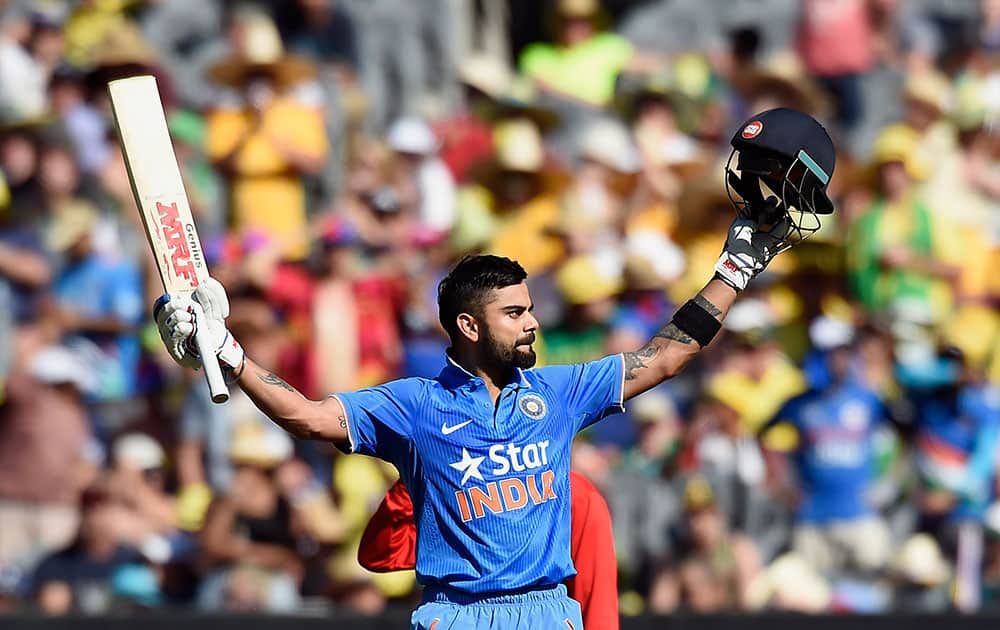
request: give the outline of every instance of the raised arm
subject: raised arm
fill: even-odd
[[[643,392],[676,375],[695,357],[702,347],[692,336],[672,320],[658,332],[640,350],[624,353],[625,370],[623,396],[627,400]],[[713,279],[692,299],[690,308],[700,308],[709,316],[715,318],[720,324],[736,299],[737,294],[734,289],[719,279]]]
[[[331,441],[340,446],[345,446],[349,441],[346,416],[340,401],[332,397],[317,401],[308,399],[279,376],[252,361],[226,327],[225,320],[229,313],[229,302],[224,288],[215,280],[210,278],[194,292],[193,297],[202,307],[205,321],[195,322],[191,298],[184,296],[162,296],[153,309],[161,337],[171,357],[184,367],[197,368],[200,364],[192,340],[196,324],[208,327],[211,346],[218,348],[217,357],[226,372],[247,394],[259,409],[281,427],[296,437]]]
[[[346,445],[349,441],[345,414],[340,402],[334,397],[328,397],[318,401],[308,399],[276,374],[261,367],[248,358],[244,358],[243,366],[236,375],[236,381],[258,408],[288,432],[300,438],[331,441],[339,445]]]
[[[623,398],[627,400],[678,374],[716,334],[739,292],[746,288],[751,280],[765,268],[774,255],[774,237],[768,233],[758,231],[757,223],[745,218],[737,218],[731,225],[723,251],[715,266],[715,276],[695,297],[680,308],[669,323],[638,351],[624,353],[624,377]]]

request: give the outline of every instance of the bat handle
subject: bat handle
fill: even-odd
[[[213,402],[218,404],[226,402],[229,398],[229,392],[223,376],[219,362],[216,357],[216,349],[209,344],[207,327],[198,325],[195,334],[195,342],[202,360],[204,372]],[[196,322],[204,321],[204,313],[200,304],[194,301],[193,308]]]

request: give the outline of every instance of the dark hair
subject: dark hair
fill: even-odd
[[[526,279],[527,273],[519,263],[508,258],[491,255],[471,255],[463,258],[438,285],[438,297],[439,319],[444,329],[453,340],[459,335],[456,320],[460,313],[465,312],[480,316],[491,291],[521,283]]]

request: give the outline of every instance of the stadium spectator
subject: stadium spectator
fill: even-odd
[[[34,173],[36,154],[34,144],[29,137],[19,133],[4,134],[0,141],[0,168],[8,179],[4,182],[6,191],[0,210],[0,281],[6,288],[10,305],[9,313],[13,324],[27,325],[36,322],[38,301],[52,279],[52,265],[45,249],[40,221],[29,210],[30,182]]]
[[[875,58],[869,8],[864,0],[850,0],[835,2],[823,0],[810,0],[805,2],[800,15],[801,20],[797,37],[800,54],[809,72],[820,79],[824,85],[834,96],[836,104],[836,120],[845,130],[855,126],[863,114],[862,85],[862,76],[872,68]]]
[[[68,543],[76,530],[79,520],[77,499],[83,489],[96,474],[100,463],[95,454],[82,396],[94,390],[93,376],[79,356],[61,346],[47,346],[34,352],[30,358],[22,357],[4,384],[4,397],[0,409],[0,518],[3,523],[3,534],[0,538],[0,566],[29,568],[43,555]]]
[[[211,68],[210,75],[214,80],[237,91],[238,102],[221,102],[209,113],[206,146],[209,157],[229,179],[232,223],[237,231],[259,229],[276,238],[289,258],[302,259],[308,251],[306,228],[307,199],[302,177],[318,173],[325,162],[328,146],[319,108],[296,100],[291,92],[295,86],[314,77],[314,68],[307,60],[285,54],[276,29],[267,14],[248,13],[235,22],[233,37],[238,47],[231,56]]]
[[[622,574],[637,576],[649,571],[650,567],[670,558],[674,552],[669,533],[678,526],[682,516],[681,497],[683,486],[679,478],[679,457],[684,437],[680,418],[668,393],[657,389],[638,396],[628,410],[632,421],[637,425],[635,443],[624,452],[604,487],[617,489],[607,497],[614,519],[615,548]],[[668,610],[675,604],[650,601],[650,608],[655,611]]]
[[[612,97],[615,77],[632,61],[634,50],[630,43],[619,35],[603,30],[598,24],[602,20],[600,2],[596,0],[560,0],[556,5],[553,18],[555,44],[537,43],[529,46],[522,52],[519,64],[522,72],[537,83],[542,89],[555,95],[594,107],[606,105]]]
[[[77,69],[68,65],[60,65],[53,72],[48,85],[48,95],[51,113],[58,117],[72,143],[76,160],[82,172],[86,174],[96,173],[105,163],[114,149],[107,137],[107,125],[100,113],[88,100],[88,88],[85,75]]]
[[[655,577],[652,591],[661,589],[675,593],[671,597],[661,596],[660,601],[673,600],[680,609],[703,613],[744,610],[748,607],[750,586],[761,570],[760,558],[752,542],[742,534],[729,532],[716,506],[712,489],[706,478],[695,476],[686,483],[683,495],[684,518],[679,533],[680,539],[676,568],[662,572]],[[657,612],[668,612],[665,606]]]
[[[125,509],[119,518],[121,527],[127,531],[126,540],[139,549],[148,557],[162,563],[190,552],[194,544],[179,535],[178,511],[174,497],[167,494],[165,474],[166,461],[163,447],[151,436],[139,433],[128,433],[117,438],[111,448],[112,467],[106,476],[106,488],[113,501]]]
[[[460,205],[461,219],[455,230],[462,235],[466,251],[488,250],[520,260],[529,274],[549,270],[563,256],[563,245],[557,237],[549,232],[558,219],[560,207],[557,196],[564,184],[564,179],[546,159],[542,138],[537,123],[518,118],[503,121],[495,127],[495,158],[486,166],[477,186],[466,188],[465,206]]]
[[[452,175],[438,155],[440,144],[429,125],[417,118],[403,118],[394,121],[388,130],[386,140],[388,147],[394,152],[396,172],[395,187],[404,206],[412,207],[415,224],[434,231],[448,231],[454,222],[455,188]]]
[[[46,90],[50,77],[62,58],[64,50],[64,41],[62,23],[64,17],[63,10],[52,4],[46,9],[42,8],[26,11],[23,6],[4,13],[3,19],[2,56],[2,79],[3,95],[0,99],[0,108],[8,120],[39,119],[47,112]]]
[[[463,59],[459,68],[459,76],[463,89],[462,102],[459,110],[434,125],[435,134],[441,140],[440,159],[447,165],[455,180],[464,183],[470,174],[470,170],[480,162],[488,159],[493,153],[493,131],[486,117],[492,106],[491,99],[502,96],[510,91],[513,75],[502,59],[483,54],[476,54]]]
[[[934,533],[951,550],[956,542],[956,525],[965,520],[982,518],[995,493],[996,468],[994,459],[1000,437],[1000,397],[995,387],[982,383],[957,349],[946,349],[925,363],[901,368],[901,383],[908,388],[915,413],[915,455],[921,486],[920,499],[921,529]]]
[[[292,454],[291,440],[284,434],[269,432],[256,423],[236,426],[229,454],[235,468],[227,493],[216,498],[209,508],[201,534],[201,544],[213,570],[202,585],[199,595],[199,606],[211,610],[252,610],[293,611],[301,602],[298,588],[304,576],[303,561],[296,552],[296,540],[293,528],[294,509],[275,482],[275,472]]]
[[[871,310],[882,310],[904,301],[916,301],[940,313],[950,301],[949,285],[940,281],[951,281],[957,278],[957,269],[943,261],[942,248],[945,244],[954,245],[955,241],[946,233],[949,226],[936,224],[915,184],[926,176],[927,165],[919,158],[917,133],[901,124],[887,127],[880,135],[875,146],[874,166],[879,193],[872,204],[851,227],[850,244],[848,251],[851,287],[862,305]]]
[[[831,381],[824,387],[813,389],[790,400],[761,431],[765,435],[768,428],[785,422],[794,428],[798,442],[790,454],[794,470],[796,491],[799,495],[792,549],[815,568],[826,575],[838,575],[851,570],[875,574],[889,561],[890,532],[874,508],[872,496],[876,474],[874,444],[876,432],[888,419],[886,409],[874,393],[857,383],[851,375],[852,341],[849,330],[840,340],[827,340],[830,346],[826,354]]]
[[[116,570],[127,565],[144,563],[143,559],[136,550],[121,545],[118,517],[120,513],[104,486],[100,482],[85,489],[80,496],[80,524],[75,538],[68,546],[45,557],[34,571],[31,587],[34,599],[41,610],[50,615],[60,615],[76,611],[93,614],[107,612],[111,605],[111,580]]]
[[[53,281],[53,301],[46,306],[48,320],[65,342],[86,353],[88,361],[98,376],[98,388],[92,393],[97,401],[113,403],[123,402],[138,392],[137,368],[140,360],[140,349],[137,331],[143,313],[141,276],[135,265],[127,259],[115,259],[98,251],[95,244],[99,217],[96,210],[86,201],[69,199],[53,210],[53,220],[46,232],[47,244],[51,251],[62,254],[64,261]],[[118,416],[109,414],[103,420],[114,423]],[[57,154],[68,160],[68,153],[49,153],[52,160]],[[115,428],[109,425],[100,428],[107,430]]]
[[[895,583],[893,591],[893,609],[926,613],[937,613],[946,611],[951,607],[948,590],[952,569],[935,539],[926,533],[918,533],[906,540],[898,550],[890,566],[891,575]]]

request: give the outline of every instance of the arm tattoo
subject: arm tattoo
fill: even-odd
[[[693,343],[694,339],[684,331],[678,328],[675,324],[671,322],[658,332],[655,337],[663,338],[669,340],[678,341],[685,344]]]
[[[280,387],[289,391],[295,392],[294,388],[281,378],[272,372],[265,375],[258,374],[258,376],[262,382]]]
[[[347,428],[347,423],[345,415],[339,415],[338,417],[340,428],[345,429]]]
[[[721,309],[720,309],[699,293],[693,300],[698,305],[714,317],[718,318],[722,313]]]
[[[637,370],[649,367],[647,363],[659,353],[660,345],[655,341],[659,338],[679,342],[683,344],[692,344],[695,340],[688,334],[671,322],[654,335],[653,339],[641,349],[635,352],[623,352],[625,372],[625,380],[629,381],[638,378]],[[714,317],[721,315],[722,311],[699,293],[694,299],[697,304]]]
[[[623,353],[625,369],[625,381],[633,380],[638,377],[634,372],[635,370],[648,367],[646,362],[654,357],[659,351],[658,347],[650,343],[639,350],[635,352],[629,352]]]

